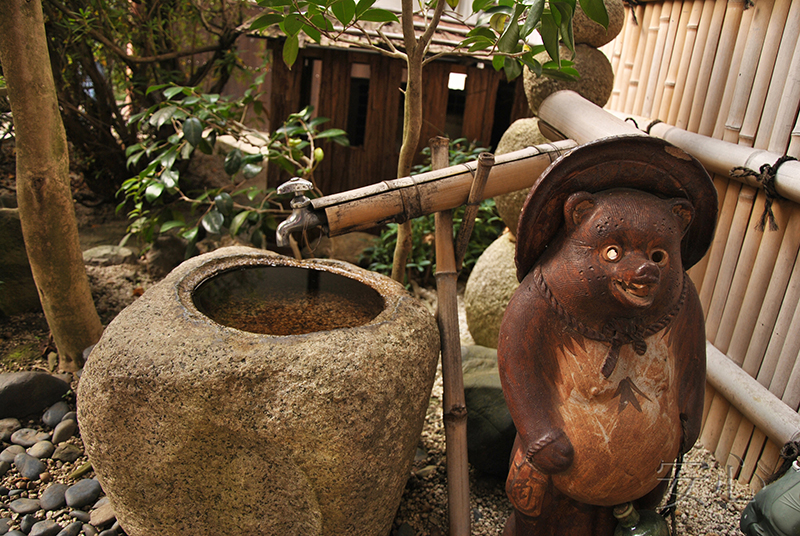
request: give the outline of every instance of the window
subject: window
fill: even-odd
[[[353,63],[351,69],[348,121],[347,132],[351,146],[363,146],[365,140],[369,100],[370,64]]]

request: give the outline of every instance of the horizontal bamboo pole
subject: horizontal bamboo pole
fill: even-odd
[[[467,202],[477,164],[472,162],[444,169],[392,180],[312,200],[311,207],[316,212],[325,212],[329,236],[335,236],[354,231],[367,229],[389,222],[400,222],[417,217],[459,207]],[[540,174],[559,156],[577,145],[574,141],[567,140],[528,148],[498,156],[481,198],[486,199],[532,186]]]
[[[774,442],[781,445],[789,441],[800,428],[800,415],[788,406],[740,368],[724,354],[708,342],[706,347],[707,361],[707,379],[714,389],[737,407],[747,419],[760,429]]]

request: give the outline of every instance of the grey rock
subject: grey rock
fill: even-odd
[[[77,422],[70,419],[65,419],[57,424],[53,432],[52,442],[55,444],[61,443],[72,437],[77,429]]]
[[[170,235],[160,235],[153,243],[145,256],[148,273],[155,278],[163,278],[184,261],[187,244],[186,240]]]
[[[0,292],[0,317],[26,312],[41,311],[41,305],[38,293],[32,275],[22,234],[18,208],[0,208],[0,249],[3,253],[0,257],[0,272],[5,286],[9,289],[14,289],[13,292]]]
[[[38,459],[26,453],[20,453],[15,456],[14,464],[22,476],[31,480],[38,480],[40,474],[46,471],[47,467],[45,464]]]
[[[101,532],[100,532],[99,536],[117,536],[118,534],[118,530],[111,528],[113,529],[108,529]]]
[[[54,483],[44,490],[39,499],[40,505],[46,511],[55,510],[64,507],[66,503],[65,493],[69,486],[62,483]]]
[[[50,428],[54,428],[63,418],[65,414],[69,412],[69,405],[64,401],[62,400],[57,402],[48,408],[44,413],[42,417],[43,423]]]
[[[9,531],[9,527],[12,521],[11,519],[7,518],[0,518],[0,535],[4,535]]]
[[[78,393],[78,416],[85,447],[96,471],[103,476],[104,487],[129,536],[179,536],[203,533],[240,534],[320,534],[324,525],[327,534],[367,535],[388,533],[404,489],[427,408],[439,351],[439,336],[432,315],[400,285],[387,278],[337,261],[302,261],[262,253],[254,248],[224,248],[188,260],[129,306],[109,324],[85,366]],[[221,271],[256,265],[344,273],[355,287],[369,286],[381,300],[375,319],[358,326],[276,337],[222,327],[192,306],[196,286]],[[243,506],[218,513],[219,497],[230,496]],[[334,310],[308,312],[312,321],[342,315]],[[234,415],[249,415],[246,423],[232,430]],[[287,315],[284,322],[300,331],[296,315]],[[367,300],[352,306],[362,313]],[[289,299],[285,305],[296,308],[299,304]],[[335,305],[346,301],[340,293]],[[313,448],[306,433],[314,435]],[[196,470],[202,458],[203,471]]]
[[[33,527],[39,520],[33,515],[30,514],[23,517],[20,522],[20,529],[27,534],[30,533]]]
[[[508,472],[508,465],[516,434],[516,429],[507,407],[504,397],[498,371],[496,350],[478,346],[462,347],[462,364],[465,399],[467,410],[467,432],[468,458],[471,465],[482,473],[504,479]]]
[[[10,498],[19,495],[21,495],[24,490],[18,489],[13,489],[8,492],[8,495]]]
[[[84,524],[83,528],[83,532],[85,536],[96,536],[98,535],[98,531],[96,528],[89,524]]]
[[[0,441],[8,442],[13,432],[21,428],[21,424],[19,420],[15,418],[5,418],[0,420]]]
[[[106,502],[106,503],[97,508],[92,510],[90,514],[90,523],[94,526],[100,528],[108,525],[112,523],[116,520],[116,515],[113,506],[110,502]]]
[[[0,461],[0,477],[4,476],[7,473],[11,466],[11,463],[6,461]]]
[[[0,373],[0,418],[13,417],[22,418],[41,411],[61,399],[63,395],[69,391],[70,385],[60,377],[44,372],[32,371]]]
[[[2,497],[8,495],[9,491],[9,489],[5,486],[0,486],[0,497]]]
[[[89,249],[83,252],[83,259],[85,264],[104,266],[108,266],[124,264],[136,264],[138,254],[132,249],[124,246],[108,245],[101,245]]]
[[[110,499],[108,496],[104,496],[97,500],[97,501],[92,507],[92,509],[97,509],[102,507],[110,503]]]
[[[11,511],[15,513],[24,515],[33,513],[38,511],[41,509],[39,501],[35,499],[21,498],[22,499],[17,499],[11,502],[8,506]]]
[[[73,462],[83,455],[83,450],[79,447],[70,443],[61,443],[56,448],[52,456],[52,459],[69,463]]]
[[[604,0],[606,11],[608,15],[608,27],[606,28],[592,20],[584,13],[579,4],[576,4],[573,20],[574,44],[587,44],[595,48],[600,48],[614,39],[620,33],[623,26],[626,11],[623,0]]]
[[[62,527],[57,523],[51,519],[46,519],[36,523],[32,528],[28,536],[56,536],[61,531]]]
[[[518,286],[514,257],[515,253],[515,244],[511,239],[511,235],[506,233],[493,242],[480,256],[468,278],[464,294],[464,303],[468,328],[476,344],[491,348],[497,347],[500,326],[507,305]]]
[[[67,505],[74,508],[79,508],[83,506],[94,502],[102,492],[101,484],[95,479],[84,479],[69,487],[66,491],[65,496]]]
[[[71,411],[67,413],[62,417],[62,421],[65,420],[73,420],[77,422],[77,412],[73,411]],[[84,354],[85,361],[88,357],[88,355]]]
[[[51,441],[46,440],[42,440],[27,449],[26,453],[31,456],[38,459],[45,459],[51,457],[55,450],[55,447]]]
[[[415,536],[416,532],[406,521],[398,527],[394,533],[394,536]]]
[[[89,523],[90,519],[90,514],[84,511],[80,510],[72,510],[69,515],[74,518],[84,523]]]
[[[25,452],[25,448],[19,445],[11,445],[3,450],[0,454],[0,461],[5,462],[13,462],[16,455]]]
[[[80,532],[84,524],[80,521],[75,521],[64,528],[55,536],[77,536]]]
[[[51,438],[49,433],[29,428],[22,428],[12,433],[11,440],[12,443],[26,448],[31,447],[40,441]]]
[[[8,532],[6,536],[27,536],[25,533],[20,530],[14,530],[10,532]]]

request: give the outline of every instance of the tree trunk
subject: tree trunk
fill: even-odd
[[[7,86],[16,135],[16,183],[19,211],[26,248],[43,309],[59,353],[62,370],[77,370],[83,365],[82,350],[98,341],[103,329],[93,303],[81,252],[69,178],[67,143],[59,111],[47,48],[40,0],[1,0],[0,5],[0,57]]]

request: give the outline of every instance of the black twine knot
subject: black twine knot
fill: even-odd
[[[749,168],[738,166],[733,168],[730,173],[732,178],[749,177],[754,178],[764,189],[766,197],[763,212],[759,222],[756,228],[760,231],[764,231],[768,220],[769,222],[769,229],[776,232],[778,228],[772,208],[773,202],[782,198],[775,188],[775,179],[779,168],[784,162],[797,160],[793,157],[784,155],[777,160],[774,164],[763,164],[760,168],[758,173]]]
[[[613,321],[604,329],[604,334],[612,345],[602,367],[601,371],[605,378],[609,378],[616,366],[618,360],[621,347],[630,343],[635,351],[638,355],[644,355],[647,350],[647,346],[644,337],[643,329],[629,323]]]

